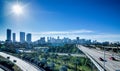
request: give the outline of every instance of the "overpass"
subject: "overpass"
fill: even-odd
[[[102,57],[104,57],[104,52],[103,51],[99,51],[95,49],[91,49],[83,46],[81,45],[76,46],[79,48],[77,49],[79,49],[91,60],[98,69],[100,71],[106,71],[104,70],[111,71],[120,71],[120,61],[115,61],[108,59],[110,58],[112,54],[108,53],[110,54],[106,53],[105,58],[106,62],[105,63],[105,68],[104,65],[104,61],[100,61],[99,58],[100,57],[104,58]]]

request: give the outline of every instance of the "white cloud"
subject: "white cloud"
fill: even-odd
[[[5,40],[5,36],[0,36],[0,41],[4,41]]]
[[[76,35],[79,36],[82,38],[90,39],[94,40],[103,41],[120,41],[120,34],[91,34],[87,35]]]
[[[106,34],[108,33],[105,34],[97,33],[91,30],[73,30],[71,31],[55,31],[41,32],[32,33],[33,35],[33,40],[36,40],[40,38],[41,37],[53,37],[57,38],[55,37],[60,36],[60,38],[68,37],[72,39],[76,39],[74,38],[79,37],[81,38],[94,40],[103,41],[120,41],[120,34]]]
[[[70,34],[68,35],[75,34],[80,34],[89,33],[93,33],[93,31],[89,30],[75,30],[71,31],[54,31],[42,32],[32,33],[37,35],[41,34],[39,35],[65,35]]]

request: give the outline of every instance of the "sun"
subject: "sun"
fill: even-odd
[[[23,9],[21,5],[17,4],[15,5],[13,5],[12,10],[14,14],[19,15],[23,14]]]

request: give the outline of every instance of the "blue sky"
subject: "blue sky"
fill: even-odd
[[[33,40],[35,40],[42,36],[56,36],[67,37],[74,38],[77,36],[84,38],[96,40],[101,41],[120,41],[120,27],[119,29],[120,23],[120,1],[118,0],[18,0],[22,7],[24,7],[23,12],[24,10],[24,14],[20,15],[19,17],[15,15],[12,13],[11,12],[12,5],[14,5],[15,4],[17,0],[1,0],[0,3],[0,38],[1,40],[5,40],[6,39],[5,34],[6,36],[6,29],[9,28],[13,30],[11,31],[17,33],[17,40],[19,40],[19,32],[22,31],[26,32],[27,33],[31,32],[33,35]],[[77,34],[76,32],[77,30]]]

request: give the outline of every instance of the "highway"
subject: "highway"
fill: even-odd
[[[13,62],[14,59],[15,60],[17,61],[15,62],[14,63],[18,66],[24,71],[43,71],[41,70],[35,66],[29,63],[18,58],[14,56],[1,52],[0,51],[0,55],[6,58],[9,56],[11,58],[9,60]]]
[[[0,71],[4,71],[4,70],[0,68]]]
[[[104,58],[104,52],[102,51],[97,51],[96,49],[92,49],[85,47],[81,45],[78,45],[78,48],[85,53],[89,54],[91,56],[103,67],[104,67],[104,61],[100,61],[99,58],[100,57]],[[120,61],[115,61],[108,59],[113,55],[109,53],[110,54],[106,53],[105,58],[106,62],[105,63],[105,69],[108,71],[120,71]]]

